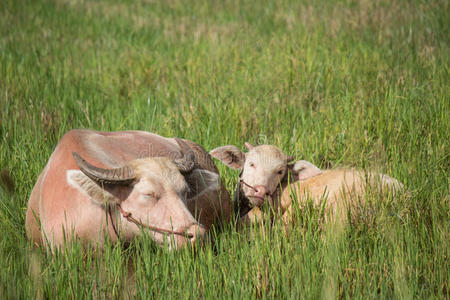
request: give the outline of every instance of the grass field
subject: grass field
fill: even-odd
[[[19,299],[40,297],[52,299],[117,298],[128,296],[140,298],[292,298],[411,299],[448,298],[450,273],[449,122],[450,97],[449,62],[450,17],[448,1],[241,1],[188,1],[1,0],[0,8],[0,299]],[[381,171],[399,179],[410,190],[408,195],[392,199],[375,196],[359,217],[341,233],[322,225],[320,213],[314,208],[300,211],[289,235],[284,234],[279,225],[255,228],[252,241],[229,226],[216,235],[215,246],[209,244],[195,252],[188,248],[175,252],[160,249],[147,239],[139,238],[128,248],[109,246],[102,255],[83,251],[76,243],[65,253],[51,256],[27,243],[24,225],[26,204],[33,185],[61,136],[72,128],[89,128],[97,130],[146,130],[166,136],[179,136],[195,141],[209,150],[228,143],[242,147],[245,141],[278,145],[287,153],[327,168],[345,165]],[[239,174],[217,163],[223,179],[231,193]],[[31,256],[39,258],[41,268],[31,268]]]

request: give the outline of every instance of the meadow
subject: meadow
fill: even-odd
[[[193,298],[393,299],[448,299],[450,270],[449,123],[450,90],[449,69],[449,4],[447,0],[413,1],[400,0],[264,1],[233,0],[229,1],[75,0],[1,0],[0,7],[0,299]],[[277,223],[253,228],[253,238],[236,231],[231,224],[214,232],[215,240],[194,251],[189,248],[170,252],[153,244],[147,237],[138,238],[128,247],[109,245],[101,254],[83,250],[77,243],[62,253],[48,256],[43,249],[34,249],[27,240],[24,226],[26,205],[33,185],[62,135],[74,127],[107,131],[142,130],[194,140],[208,150],[228,143],[243,148],[244,142],[273,144],[299,159],[306,159],[323,168],[347,166],[380,171],[398,179],[408,188],[408,194],[393,198],[374,195],[345,229],[337,234],[333,227],[323,226],[321,211],[313,207],[299,210],[288,235]],[[233,191],[239,173],[216,162],[228,190]]]

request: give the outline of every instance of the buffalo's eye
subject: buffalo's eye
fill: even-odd
[[[285,172],[283,170],[279,170],[277,173],[280,175],[281,175]]]
[[[142,196],[144,196],[144,198],[149,200],[151,199],[158,200],[159,196],[157,194],[153,193],[146,193]]]
[[[255,167],[255,164],[252,162],[250,162],[249,165],[251,167]]]

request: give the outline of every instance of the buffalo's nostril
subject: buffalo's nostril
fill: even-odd
[[[188,245],[193,245],[197,243],[195,242],[202,241],[206,233],[206,228],[202,225],[197,223],[183,228],[185,230],[181,229],[178,231],[186,233],[186,235],[172,235],[170,239],[174,239],[175,243],[175,249],[179,249],[181,247]]]
[[[249,195],[250,196],[262,198],[264,198],[267,194],[268,193],[266,187],[262,185],[258,185],[254,187],[254,193],[250,192]]]
[[[203,225],[199,224],[198,225],[196,224],[197,225],[193,225],[186,231],[190,234],[192,234],[191,240],[190,238],[191,243],[194,243],[195,241],[202,240],[204,236],[206,233],[206,229]]]

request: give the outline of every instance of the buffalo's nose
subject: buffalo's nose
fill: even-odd
[[[189,244],[194,245],[196,241],[201,241],[205,235],[206,233],[206,228],[200,224],[193,224],[182,229],[178,231],[185,233],[183,234],[172,235],[171,239],[175,239],[171,241],[175,243],[175,249],[179,249],[182,247],[189,245]],[[172,249],[172,242],[169,248]]]
[[[199,224],[194,224],[187,228],[186,232],[192,236],[190,240],[192,244],[199,240],[202,240],[206,233],[206,229],[203,225]]]
[[[265,186],[261,185],[258,185],[254,187],[255,191],[254,196],[262,198],[269,195],[269,191],[267,190]]]

